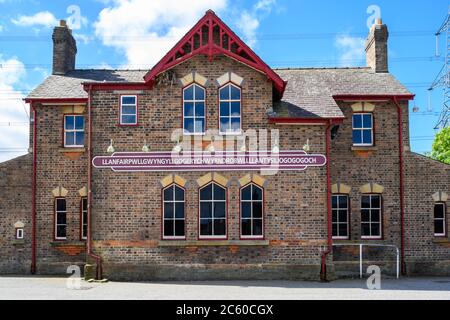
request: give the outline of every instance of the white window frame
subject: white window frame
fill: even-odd
[[[228,225],[227,198],[227,192],[228,192],[227,188],[219,184],[214,182],[210,182],[204,186],[199,189],[199,204],[198,211],[199,209],[198,221],[199,225],[198,228],[199,232],[198,233],[199,239],[226,239],[228,234],[228,228],[227,223]],[[212,220],[212,233],[214,234],[214,220],[225,220],[225,231],[224,235],[202,235],[201,232],[201,220]],[[214,213],[214,202],[223,202],[225,205],[225,218],[215,218]],[[201,202],[206,203],[211,203],[212,213],[210,218],[201,218]],[[218,200],[214,199],[214,187],[217,186],[224,189],[225,195],[225,200]],[[212,194],[211,199],[205,200],[201,200],[201,190],[209,186],[212,185]]]
[[[137,125],[138,121],[138,99],[137,95],[121,95],[120,98],[120,118],[119,116],[120,125],[126,126],[130,126]],[[135,107],[135,113],[123,113],[123,107]],[[123,117],[125,116],[134,116],[135,118],[135,122],[131,123],[132,122],[123,122]],[[132,98],[136,99],[134,104],[129,104],[123,103],[123,98]]]
[[[73,132],[74,134],[74,141],[76,144],[76,133],[79,132],[83,132],[84,136],[83,142],[84,140],[85,142],[85,133],[84,135],[85,127],[85,122],[84,115],[64,115],[64,147],[69,148],[83,148],[85,144],[81,145],[74,144],[72,145],[67,144],[66,141],[67,141],[66,136],[68,132]],[[74,128],[72,129],[66,129],[66,123],[67,117],[73,117],[74,119]],[[81,129],[77,129],[75,128],[76,124],[76,118],[77,118],[80,117],[83,119],[83,128]]]
[[[87,238],[88,227],[87,229],[88,222],[87,219],[88,207],[87,209],[88,204],[87,201],[87,197],[83,197],[82,199],[81,197],[81,238],[82,240],[86,240]],[[85,235],[83,234],[84,228],[85,225],[86,227],[86,233]],[[82,209],[84,208],[83,203],[86,202],[86,210]],[[84,215],[86,212],[86,219],[84,219]]]
[[[163,189],[162,200],[163,200],[162,213],[162,238],[166,240],[178,240],[176,239],[182,240],[186,239],[186,211],[185,204],[186,194],[184,188],[176,184],[171,184]],[[184,222],[183,236],[165,236],[165,230],[164,225],[165,227],[166,220],[172,221],[174,229],[173,229],[175,234],[175,222],[178,220],[183,220]],[[173,203],[174,217],[172,218],[165,218],[165,207],[166,203]],[[176,206],[174,205],[177,203],[182,203],[184,208],[184,214],[183,218],[176,218],[175,210]],[[165,200],[164,196],[164,192],[173,186],[173,198],[170,200]],[[183,200],[176,200],[175,197],[176,192],[175,187],[180,188],[183,192]]]
[[[352,140],[353,146],[373,146],[374,144],[374,120],[373,122],[374,117],[373,113],[366,112],[364,113],[353,113],[352,118]],[[371,134],[371,143],[355,143],[353,140],[353,132],[356,131],[360,131],[361,133],[364,131],[368,131],[366,130],[370,130]],[[370,115],[371,120],[371,124],[370,128],[366,128],[364,127],[363,116],[365,115]],[[354,124],[354,120],[353,117],[356,116],[361,116],[361,120],[362,126],[361,128],[355,128]],[[363,140],[363,136],[362,134],[362,138]]]
[[[202,86],[196,83],[193,83],[183,88],[182,94],[183,108],[182,113],[183,111],[183,135],[205,135],[206,127],[206,89]],[[203,109],[204,116],[195,116],[195,107],[196,103],[200,103],[203,102],[204,110]],[[188,132],[185,128],[185,119],[193,119],[194,127],[194,132]],[[193,104],[193,116],[185,116],[185,103],[187,102]],[[203,132],[196,132],[196,119],[203,119],[204,123]],[[204,92],[204,100],[197,100],[195,96],[197,87],[201,88]],[[185,97],[185,91],[191,87],[193,87],[193,95],[192,100],[187,100],[183,97]]]
[[[445,203],[441,202],[436,202],[433,207],[433,232],[435,237],[442,237],[446,236],[446,207]],[[436,233],[434,227],[434,223],[437,221],[435,220],[439,220],[442,221],[443,227],[443,233]],[[440,206],[438,205],[442,206],[443,212],[443,218],[436,218],[434,215],[434,210],[436,206]]]
[[[337,240],[341,239],[342,240],[347,240],[350,238],[349,221],[349,196],[345,194],[332,194],[332,198],[337,196],[337,201],[338,207],[334,208],[333,209],[332,201],[331,205],[332,211],[336,210],[337,212],[337,220],[336,222],[332,221],[332,225],[337,225],[337,232],[339,235],[339,225],[345,223],[340,222],[339,219],[339,212],[342,211],[346,211],[346,223],[347,236],[339,236],[341,235],[335,236],[333,234],[332,238]],[[348,207],[344,208],[340,208],[339,205],[339,199],[340,197],[344,197],[348,200],[346,202]]]
[[[240,235],[241,239],[264,239],[264,189],[261,187],[253,183],[251,183],[241,188],[240,193]],[[251,224],[251,231],[252,235],[243,235],[242,231],[242,224],[243,220],[250,220]],[[261,218],[253,218],[253,203],[261,203],[262,213]],[[253,228],[253,220],[261,220],[261,231],[262,231],[261,235],[254,235]],[[251,213],[250,218],[243,218],[242,214],[243,212],[243,203],[250,203],[250,207]],[[251,200],[244,200],[242,196],[243,190],[249,187],[251,188]],[[261,190],[261,194],[262,196],[261,200],[253,200],[253,191],[254,186],[255,187]]]
[[[219,131],[220,135],[241,135],[242,133],[242,88],[230,82],[220,87],[218,92],[219,94]],[[240,111],[239,120],[239,122],[240,126],[238,131],[226,131],[222,131],[221,128],[221,119],[223,118],[227,118],[231,129],[231,119],[234,118],[239,118],[235,116],[231,116],[231,106],[232,102],[239,102]],[[223,101],[220,97],[220,91],[226,87],[229,87],[229,99],[224,99]],[[229,111],[229,115],[227,116],[222,116],[221,113],[221,103],[227,103],[228,105]],[[231,87],[234,87],[238,89],[240,93],[240,99],[232,99],[231,96]]]
[[[20,239],[19,240],[24,238],[24,229],[22,228],[16,228],[16,239]]]
[[[55,213],[54,220],[55,218],[54,224],[55,222],[55,228],[54,235],[56,240],[66,240],[67,238],[67,200],[64,198],[56,198],[55,200],[54,207],[55,205],[54,211],[55,209]],[[58,208],[57,204],[58,200],[64,200],[66,203],[66,210],[64,211],[58,211],[57,208]],[[58,226],[66,226],[66,236],[64,237],[58,237]],[[64,224],[58,224],[58,214],[61,214],[59,213],[64,213],[66,216],[66,223]]]
[[[360,204],[361,224],[361,239],[382,239],[383,235],[383,214],[382,209],[383,205],[382,202],[383,200],[381,195],[379,194],[363,194],[361,198]],[[379,231],[380,231],[379,235],[374,236],[374,235],[367,236],[367,235],[363,236],[362,233],[362,224],[364,223],[369,223],[370,234],[371,233],[372,233],[371,229],[371,225],[374,224],[378,223],[380,226]],[[372,202],[371,200],[373,196],[379,197],[380,202],[379,200],[380,207],[378,208],[373,208],[372,206]],[[370,205],[368,208],[362,208],[362,197],[363,197],[366,196],[370,197],[369,201]],[[379,210],[379,222],[372,222],[372,210]],[[369,210],[369,221],[362,221],[362,210]]]

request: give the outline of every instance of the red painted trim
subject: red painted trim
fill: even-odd
[[[186,207],[186,189],[176,183],[171,183],[171,184],[161,189],[161,198],[160,196],[161,203],[161,240],[169,241],[174,240],[186,240],[187,236],[187,227],[186,218],[187,214]],[[171,238],[166,238],[164,235],[164,191],[172,186],[176,186],[182,189],[184,193],[184,202],[183,204],[184,208],[184,235],[183,237]]]
[[[152,88],[148,85],[150,84],[140,83],[129,82],[119,83],[110,83],[104,82],[100,83],[96,82],[97,83],[83,83],[83,87],[86,92],[90,89],[94,91],[120,90],[149,90]]]
[[[36,274],[36,195],[37,161],[36,153],[37,147],[37,143],[36,139],[37,135],[37,113],[36,108],[31,101],[31,106],[33,113],[33,162],[32,185],[32,228],[31,263],[31,274]]]
[[[348,100],[363,101],[372,100],[372,101],[389,100],[395,99],[402,100],[413,100],[415,96],[414,94],[396,95],[363,95],[342,94],[338,95],[333,95],[334,100]]]
[[[327,249],[322,252],[321,261],[321,279],[326,281],[326,256],[332,252],[332,246],[333,242],[332,235],[332,221],[331,198],[331,188],[330,165],[330,156],[331,134],[331,129],[332,123],[330,121],[326,128],[325,132],[326,136],[326,156],[327,160],[326,165],[327,187]]]
[[[199,187],[197,191],[198,193],[198,228],[197,239],[200,240],[228,240],[228,208],[228,189],[227,187],[220,184],[213,180],[206,184],[201,187]],[[211,184],[215,184],[225,189],[225,226],[225,230],[226,232],[224,237],[220,236],[221,237],[212,237],[204,236],[206,237],[201,236],[200,214],[200,191],[206,187]],[[212,192],[214,191],[213,189]]]
[[[265,188],[262,187],[258,185],[253,182],[250,182],[245,185],[239,188],[239,194],[238,198],[239,208],[238,212],[239,214],[239,239],[242,240],[264,240],[265,238]],[[241,198],[243,189],[249,186],[250,185],[252,185],[257,187],[261,189],[263,198],[262,199],[262,236],[242,236],[241,228],[242,224],[242,203]]]
[[[119,94],[118,99],[118,125],[116,126],[123,127],[135,127],[139,126],[139,95],[135,94]],[[121,123],[122,111],[122,97],[125,97],[136,97],[136,123],[134,124],[127,124]]]
[[[35,98],[37,99],[31,98],[26,98],[23,100],[27,103],[87,103],[88,98]]]
[[[344,120],[344,118],[293,118],[295,117],[290,118],[286,118],[270,117],[268,120],[269,124],[320,124],[327,125],[331,123],[334,124],[341,124]]]
[[[402,109],[398,101],[398,97],[393,97],[392,100],[397,107],[398,120],[399,140],[399,188],[400,196],[399,194],[400,200],[400,217],[401,239],[401,271],[404,276],[406,273],[406,269],[404,253],[405,249],[404,232],[404,177],[403,170],[404,166],[403,161],[403,120]]]
[[[287,83],[275,72],[240,39],[213,11],[209,10],[206,13],[177,43],[144,77],[146,83],[152,85],[157,75],[194,56],[200,54],[206,54],[211,62],[214,55],[224,54],[242,63],[250,66],[266,74],[269,79],[273,82],[275,87],[282,97]],[[225,49],[215,44],[213,40],[213,27],[218,26],[222,34],[227,34],[229,38],[229,48]],[[176,56],[182,51],[183,46],[190,43],[193,49],[193,39],[196,34],[200,37],[200,47],[181,57]],[[235,43],[239,46],[240,50],[245,52],[249,59],[247,59],[242,56],[231,51],[231,42]],[[208,38],[207,43],[203,46],[202,30],[203,26],[208,26]]]

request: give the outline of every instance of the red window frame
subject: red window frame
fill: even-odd
[[[187,225],[186,220],[186,189],[183,187],[175,183],[173,183],[161,189],[161,239],[164,240],[185,240],[186,238]],[[164,231],[164,211],[165,207],[164,206],[166,201],[164,199],[164,191],[172,186],[176,186],[183,190],[184,195],[183,193],[184,198],[183,202],[184,212],[184,235],[182,236],[165,236]]]
[[[198,240],[227,240],[228,238],[228,188],[214,181],[212,181],[198,188]],[[200,206],[201,200],[200,198],[201,190],[212,184],[217,185],[225,190],[225,225],[225,234],[220,236],[201,235],[201,204]],[[212,193],[214,193],[214,190],[212,190]],[[214,199],[210,201],[214,202]]]
[[[233,82],[230,81],[218,88],[217,95],[218,93],[218,126],[219,134],[222,135],[241,135],[242,133],[242,87],[233,83]],[[233,132],[222,132],[220,129],[221,118],[220,107],[221,102],[223,102],[220,97],[220,91],[227,86],[233,86],[239,89],[240,93],[240,97],[239,101],[240,105],[240,117],[239,115],[240,122],[240,126],[239,131]],[[239,100],[232,100],[231,97],[231,89],[230,91],[230,99],[224,101],[229,103],[233,102],[237,102]],[[233,118],[231,115],[231,106],[230,108],[230,114],[228,117],[230,121],[230,127],[231,125],[231,118]],[[236,118],[238,117],[233,117]]]
[[[262,187],[252,182],[251,182],[239,188],[239,235],[241,240],[261,240],[265,239],[265,189]],[[242,214],[242,203],[244,202],[248,202],[252,203],[254,202],[253,198],[252,200],[243,200],[242,197],[242,190],[251,185],[260,189],[261,189],[262,193],[262,198],[261,202],[262,206],[262,219],[261,217],[262,225],[261,223],[262,230],[262,234],[257,236],[253,235],[249,236],[250,235],[242,235],[242,219],[243,221]],[[250,219],[253,220],[253,217]]]
[[[119,115],[118,119],[119,123],[119,126],[131,126],[131,127],[140,125],[139,124],[139,97],[138,95],[128,94],[123,94],[119,95]],[[122,98],[125,97],[134,97],[136,100],[136,112],[135,116],[136,118],[136,122],[134,123],[123,123],[122,120]]]
[[[207,99],[207,91],[205,87],[195,82],[192,82],[182,88],[181,97],[182,95],[182,122],[181,127],[184,135],[188,136],[189,135],[195,136],[196,135],[205,135],[207,130],[207,107],[206,103]],[[189,100],[186,102],[191,102],[194,104],[193,108],[194,116],[192,117],[194,120],[194,132],[189,132],[185,131],[184,123],[185,117],[185,103],[184,94],[185,90],[192,86],[197,86],[203,89],[204,91],[204,100],[199,100],[195,100],[195,91],[194,94],[193,100]],[[195,118],[196,120],[195,111],[195,102],[201,102],[203,101],[204,105],[204,127],[202,132],[195,132]]]

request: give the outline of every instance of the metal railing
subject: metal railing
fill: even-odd
[[[361,279],[363,276],[363,246],[382,247],[391,247],[396,249],[396,276],[397,280],[399,278],[400,268],[400,256],[399,249],[398,247],[394,245],[374,244],[361,244],[363,243],[355,244],[344,244],[338,243],[340,244],[331,244],[334,246],[359,246],[359,251],[360,277]]]

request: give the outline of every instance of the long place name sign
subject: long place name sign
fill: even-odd
[[[95,168],[109,168],[115,171],[137,172],[142,171],[242,171],[279,170],[304,170],[308,167],[318,167],[326,165],[326,156],[319,154],[308,154],[303,151],[281,151],[276,153],[259,151],[255,152],[222,152],[215,152],[214,154],[201,152],[184,152],[180,153],[166,152],[149,152],[145,153],[119,152],[115,153],[110,156],[97,156],[93,158],[92,163]]]

